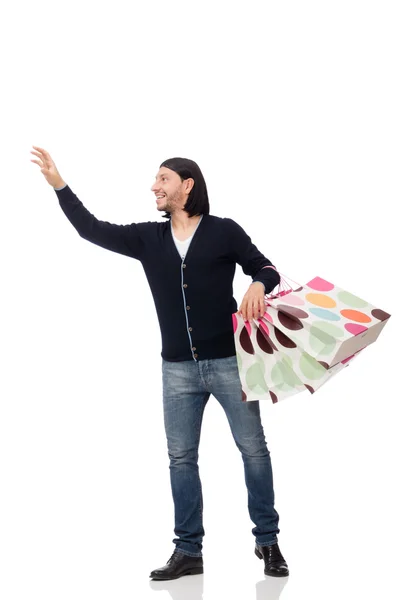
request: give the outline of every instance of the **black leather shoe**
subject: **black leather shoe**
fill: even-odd
[[[203,574],[203,557],[192,557],[175,550],[165,566],[154,570],[151,572],[150,577],[157,580],[175,579],[185,575]]]
[[[261,546],[256,543],[255,549],[255,553],[260,559],[264,559],[265,565],[264,573],[267,575],[280,577],[289,575],[289,571],[288,566],[278,546],[278,544],[274,544],[269,546]]]

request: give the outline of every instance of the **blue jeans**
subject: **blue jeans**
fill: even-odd
[[[168,450],[171,486],[175,512],[175,536],[173,540],[177,550],[191,556],[202,556],[202,542],[205,532],[203,526],[203,498],[198,466],[198,450],[204,409],[211,394],[219,401],[226,414],[234,440],[241,453],[244,465],[245,481],[248,493],[248,508],[251,520],[256,525],[252,530],[256,542],[261,545],[271,545],[277,542],[279,516],[274,506],[273,478],[270,454],[266,443],[260,416],[259,401],[243,402],[236,355],[224,358],[173,362],[162,360],[163,399],[164,419]]]

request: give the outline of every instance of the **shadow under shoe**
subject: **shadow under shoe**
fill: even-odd
[[[203,574],[203,557],[191,557],[175,549],[172,555],[165,566],[154,570],[150,573],[150,577],[157,580],[162,580],[175,579],[185,575]]]
[[[264,559],[265,565],[264,573],[267,575],[279,577],[285,576],[289,576],[289,571],[287,563],[282,555],[278,545],[277,543],[269,546],[261,546],[257,544],[255,546],[255,552],[256,556],[260,559]]]

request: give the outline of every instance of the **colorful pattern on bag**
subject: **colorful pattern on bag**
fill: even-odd
[[[308,390],[313,393],[334,375],[345,367],[348,361],[328,369],[306,352],[301,349],[297,340],[287,336],[276,327],[262,319],[254,320],[252,325],[236,312],[233,319],[237,361],[242,388],[242,401],[270,400],[274,403],[299,392]]]
[[[375,341],[390,315],[381,309],[319,277],[315,277],[306,285],[265,297],[267,307],[263,318],[246,323],[238,312],[233,315],[233,324],[237,359],[242,389],[242,401],[267,399],[274,403],[306,389],[313,393],[332,377],[346,366],[368,345]]]
[[[268,317],[288,336],[292,331],[306,330],[306,336],[302,331],[300,338],[304,346],[315,358],[323,360],[326,366],[330,366],[348,357],[339,352],[344,342],[353,337],[360,337],[356,344],[357,350],[366,346],[376,340],[385,322],[391,316],[387,312],[319,277],[315,277],[306,285],[290,292],[281,298],[275,297],[266,299],[273,310],[268,310]],[[370,337],[366,337],[366,333],[372,328]]]

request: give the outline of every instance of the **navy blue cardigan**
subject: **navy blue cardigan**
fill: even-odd
[[[228,357],[236,354],[232,318],[238,307],[233,295],[233,280],[237,262],[241,265],[244,273],[263,283],[266,293],[270,293],[281,280],[275,269],[262,267],[273,264],[256,247],[240,225],[230,218],[223,218],[212,215],[204,215],[193,236],[183,261],[173,239],[170,220],[133,223],[126,225],[119,225],[99,220],[89,212],[68,185],[60,189],[55,189],[62,210],[82,238],[106,249],[139,260],[143,266],[153,297],[161,332],[162,344],[161,357],[168,361],[199,360]]]

